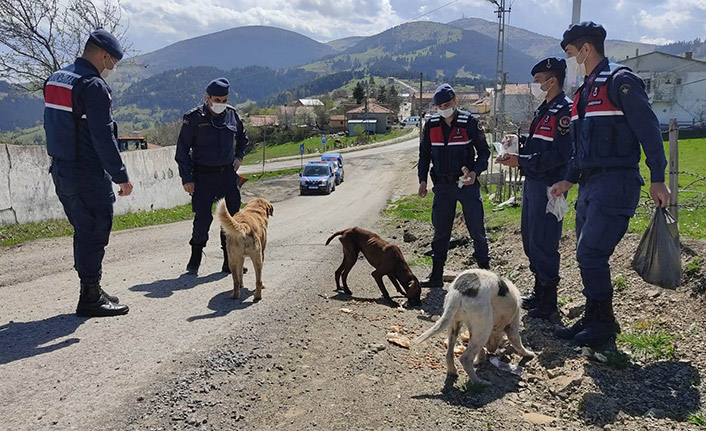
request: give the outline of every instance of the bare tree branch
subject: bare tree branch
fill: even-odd
[[[28,90],[41,89],[44,80],[57,70],[70,63],[81,54],[86,41],[93,30],[103,28],[115,35],[121,42],[124,50],[129,52],[131,48],[125,41],[127,28],[122,22],[122,11],[119,0],[105,0],[98,6],[91,0],[0,0],[0,77]]]

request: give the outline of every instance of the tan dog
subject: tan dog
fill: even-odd
[[[454,363],[454,347],[462,326],[467,325],[470,335],[467,347],[460,359],[462,365],[472,383],[489,383],[477,377],[474,366],[485,360],[484,345],[489,353],[495,352],[505,333],[510,343],[517,353],[526,357],[535,357],[534,353],[523,346],[519,333],[520,319],[520,293],[511,281],[487,270],[471,269],[463,272],[454,280],[445,297],[443,314],[434,326],[413,341],[414,344],[422,343],[432,336],[448,328],[448,348],[446,356],[447,374],[452,375],[458,374]]]
[[[335,272],[337,290],[341,290],[340,279],[342,278],[344,294],[352,294],[347,284],[347,278],[348,274],[357,261],[358,254],[362,252],[366,259],[376,269],[371,274],[377,283],[385,299],[393,306],[398,306],[390,297],[383,283],[383,277],[388,276],[398,292],[407,297],[409,306],[421,305],[420,296],[421,290],[418,280],[413,274],[405,260],[401,250],[396,246],[385,241],[374,233],[357,227],[353,227],[335,233],[326,240],[327,246],[334,237],[341,235],[339,239],[343,246],[344,260]]]
[[[253,299],[258,302],[262,297],[261,291],[264,287],[261,279],[267,236],[268,219],[273,213],[273,205],[264,198],[254,198],[245,207],[233,216],[229,215],[224,198],[218,202],[215,215],[220,222],[225,234],[229,268],[233,278],[233,291],[232,298],[237,299],[240,295],[240,290],[243,285],[243,272],[244,258],[249,256],[254,266],[256,278],[256,288]]]

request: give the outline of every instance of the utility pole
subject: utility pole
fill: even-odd
[[[494,131],[494,141],[500,141],[504,128],[505,102],[505,90],[507,79],[507,74],[504,70],[505,30],[505,21],[506,15],[510,13],[511,8],[506,7],[506,0],[488,0],[496,6],[496,11],[498,19],[498,32],[497,47],[496,70],[496,77],[497,81],[494,93],[493,116],[495,120]]]
[[[571,23],[573,24],[577,24],[580,22],[581,8],[581,0],[573,0],[572,19]]]
[[[423,95],[423,73],[420,73],[420,77],[419,100],[419,133],[420,143],[423,138],[423,127],[424,115],[422,107]]]
[[[669,126],[669,185],[671,192],[669,203],[669,211],[676,221],[678,221],[678,174],[679,170],[678,165],[678,141],[679,129],[676,118],[671,118]]]

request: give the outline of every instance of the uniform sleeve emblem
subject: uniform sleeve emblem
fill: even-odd
[[[630,85],[628,84],[623,84],[620,88],[621,93],[625,95],[627,95],[630,91]]]
[[[483,132],[484,130],[482,124],[479,122],[477,122],[477,126],[479,131]]]
[[[571,120],[569,116],[565,116],[561,118],[560,117],[559,123],[560,127],[564,128],[568,128],[570,125]]]
[[[186,125],[190,124],[189,120],[188,119],[184,119],[183,122],[183,124],[187,124]]]

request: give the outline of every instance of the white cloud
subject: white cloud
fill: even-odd
[[[668,44],[673,43],[676,41],[674,40],[663,38],[651,38],[646,36],[642,36],[639,40],[640,42],[648,44],[660,45],[664,45]]]

